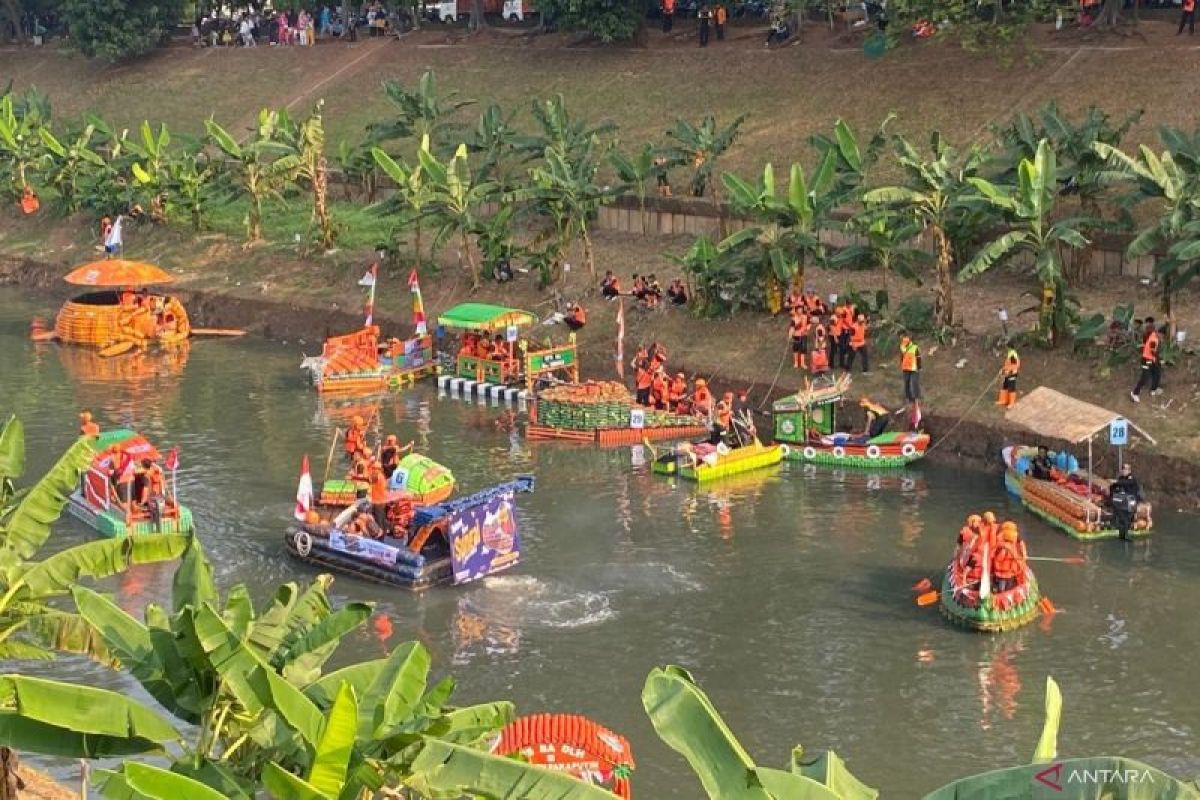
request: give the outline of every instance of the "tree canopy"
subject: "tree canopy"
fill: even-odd
[[[62,13],[73,41],[84,55],[115,61],[143,54],[157,46],[182,16],[183,0],[62,0]]]

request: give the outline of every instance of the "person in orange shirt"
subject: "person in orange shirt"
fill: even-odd
[[[859,313],[850,327],[849,340],[849,353],[844,368],[847,372],[851,371],[856,357],[861,355],[862,371],[865,374],[869,372],[869,360],[867,346],[867,322],[864,314]]]
[[[353,458],[357,452],[365,446],[366,426],[365,420],[360,415],[355,415],[352,419],[351,425],[346,431],[343,445],[346,457]]]
[[[1141,351],[1141,370],[1138,382],[1130,394],[1131,399],[1135,402],[1140,402],[1140,394],[1145,385],[1150,384],[1152,395],[1158,395],[1161,391],[1160,387],[1162,371],[1160,349],[1160,336],[1155,326],[1153,318],[1148,318]]]
[[[671,381],[668,387],[668,399],[670,409],[676,413],[680,413],[679,408],[687,394],[687,381],[684,373],[678,372]]]
[[[696,414],[706,418],[711,414],[712,410],[713,397],[707,386],[707,381],[703,378],[697,378],[695,381],[695,389],[693,395],[693,407]]]
[[[673,20],[675,8],[675,0],[662,0],[661,8],[662,22],[662,29],[663,33],[671,33],[673,26]]]
[[[714,13],[714,18],[716,37],[718,41],[723,41],[725,37],[725,28],[727,20],[727,12],[723,3],[718,3],[715,8]]]
[[[653,374],[651,386],[651,399],[654,408],[658,410],[666,410],[668,407],[669,391],[669,386],[665,370],[660,366]]]
[[[486,335],[481,334],[476,341],[476,346],[475,357],[482,360],[487,360],[491,357],[492,351],[491,343]]]
[[[587,318],[586,312],[580,303],[576,303],[568,314],[564,318],[564,323],[573,331],[578,331],[586,324]]]
[[[815,327],[813,343],[810,354],[810,373],[814,378],[829,372],[829,361],[828,348],[831,346],[827,338],[825,326],[818,321]]]
[[[372,463],[368,472],[369,496],[372,517],[384,532],[388,529],[387,516],[388,486],[388,478],[380,464]]]
[[[1189,35],[1194,35],[1195,31],[1195,0],[1182,0],[1180,21],[1178,26],[1177,35],[1181,35],[1186,24],[1189,29]]]
[[[798,308],[792,312],[789,328],[789,334],[793,356],[793,366],[797,369],[807,369],[806,359],[808,351],[808,336],[809,324],[807,315]]]
[[[100,432],[100,427],[94,421],[91,413],[85,410],[79,414],[80,422],[80,435],[88,437],[98,436]]]
[[[638,405],[645,406],[649,406],[651,401],[650,397],[653,381],[653,377],[654,373],[648,360],[644,358],[635,363],[635,399]]]

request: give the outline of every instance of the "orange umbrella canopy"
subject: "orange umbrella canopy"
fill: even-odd
[[[149,263],[116,259],[109,259],[94,262],[80,266],[65,276],[64,280],[70,284],[99,287],[128,287],[167,283],[173,281],[174,277],[159,267]]]

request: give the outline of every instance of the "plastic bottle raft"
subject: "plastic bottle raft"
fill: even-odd
[[[998,632],[1016,629],[1036,619],[1040,612],[1039,607],[1041,596],[1036,579],[1030,569],[1026,567],[1023,574],[1014,587],[1004,591],[991,591],[981,600],[979,589],[968,587],[965,578],[965,568],[954,559],[947,567],[944,575],[939,599],[941,612],[950,621],[959,626],[982,632]]]
[[[330,395],[360,395],[400,389],[411,385],[421,378],[434,373],[436,365],[433,355],[432,337],[427,335],[404,340],[396,339],[381,341],[378,326],[367,326],[353,333],[326,338],[321,356],[305,358],[301,366],[309,372],[311,381],[320,393]]]
[[[388,504],[389,519],[404,517],[404,538],[388,536],[378,540],[346,532],[345,527],[354,515],[370,508],[368,501],[358,500],[331,519],[294,524],[284,535],[284,544],[290,553],[308,563],[365,579],[418,591],[439,584],[463,584],[513,567],[520,561],[520,541],[514,493],[534,491],[534,476],[518,475],[515,479],[463,497],[426,506],[413,506],[409,500]]]
[[[1058,480],[1039,480],[1027,475],[1031,459],[1038,453],[1035,447],[1010,446],[1001,451],[1005,467],[1005,486],[1026,508],[1049,524],[1080,540],[1091,540],[1118,537],[1120,532],[1113,526],[1111,511],[1103,505],[1110,481],[1093,475],[1089,486],[1087,476],[1080,473],[1077,460],[1067,452],[1050,452],[1051,461],[1060,475]],[[1141,501],[1137,506],[1132,527],[1129,531],[1130,537],[1150,535],[1152,528],[1151,505]]]
[[[529,439],[561,439],[612,445],[634,444],[646,440],[655,441],[703,436],[708,430],[696,417],[644,408],[636,404],[632,395],[622,383],[603,381],[588,381],[580,384],[567,384],[551,387],[539,392],[530,408],[530,423],[525,430]]]
[[[519,755],[529,763],[570,774],[578,779],[607,789],[616,796],[628,800],[631,796],[630,777],[635,767],[631,746],[626,738],[580,715],[560,714],[537,714],[517,718],[503,728],[491,749],[492,753],[503,756]]]
[[[135,432],[125,429],[114,429],[100,434],[93,445],[97,453],[75,489],[68,498],[67,511],[105,537],[118,537],[131,534],[170,533],[190,534],[196,532],[190,509],[174,500],[172,491],[163,491],[161,496],[152,500],[152,507],[135,504],[128,510],[122,506],[111,480],[114,459],[124,454],[138,464],[147,457],[157,465],[162,457],[151,443]],[[132,483],[135,498],[140,493],[142,477]]]
[[[449,469],[423,454],[409,453],[400,459],[388,485],[389,491],[405,493],[413,503],[420,505],[432,505],[444,501],[452,494],[456,484],[456,479]],[[345,479],[330,479],[323,482],[318,503],[323,506],[342,508],[355,502],[360,496],[364,496],[369,487],[368,482]]]
[[[690,480],[701,482],[734,475],[779,464],[783,458],[782,449],[779,445],[764,445],[756,440],[750,444],[732,449],[723,444],[715,445],[682,443],[664,455],[655,457],[652,466],[652,471],[657,474],[681,477]]]
[[[191,333],[191,324],[186,311],[177,298],[151,295],[149,299],[152,304],[161,303],[161,315],[149,308],[124,306],[120,302],[120,294],[114,290],[83,295],[64,303],[57,316],[54,331],[57,338],[62,342],[104,349],[127,342],[131,346],[144,347],[152,344],[169,345],[185,341]]]

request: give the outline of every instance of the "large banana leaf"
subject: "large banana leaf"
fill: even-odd
[[[193,537],[175,572],[172,585],[173,607],[176,613],[186,606],[198,608],[208,603],[216,604],[218,598],[211,565],[208,561],[198,538]]]
[[[1045,719],[1043,729],[1033,755],[1033,764],[1051,761],[1057,756],[1057,738],[1062,712],[1062,697],[1060,689],[1052,677],[1047,676],[1046,685],[1045,710]]]
[[[342,683],[348,683],[355,691],[358,696],[362,697],[371,685],[388,666],[390,659],[377,659],[352,665],[327,674],[303,688],[304,694],[321,708],[326,709],[331,706]]]
[[[77,758],[99,758],[157,751],[166,743],[180,741],[180,735],[168,722],[152,710],[121,694],[107,690],[18,675],[0,675],[0,743],[18,750],[41,754]]]
[[[26,586],[31,597],[45,597],[68,592],[82,577],[101,578],[124,572],[131,566],[174,559],[184,552],[190,540],[189,536],[174,534],[142,534],[90,542],[67,549],[29,566],[19,573],[18,580]]]
[[[213,668],[221,677],[231,692],[246,711],[252,715],[258,714],[265,706],[250,676],[259,668],[271,669],[256,653],[234,634],[211,606],[207,605],[195,610],[194,615],[195,633],[200,646]]]
[[[13,480],[20,477],[24,474],[25,462],[24,430],[23,424],[17,417],[11,416],[0,430],[0,480]]]
[[[337,795],[331,796],[325,794],[303,779],[281,768],[274,763],[267,763],[263,772],[263,783],[270,795],[278,800],[335,800]]]
[[[333,652],[344,636],[364,624],[372,613],[373,604],[354,602],[341,607],[313,625],[294,630],[276,651],[271,660],[275,668],[285,667],[289,679],[301,685],[306,685],[320,675],[320,668]]]
[[[391,733],[392,729],[411,715],[424,694],[431,662],[429,652],[418,642],[407,642],[396,647],[390,655],[386,665],[367,688],[361,697],[359,719],[359,737],[365,740],[381,738]]]
[[[87,467],[94,453],[89,440],[81,438],[74,443],[58,461],[28,492],[0,528],[0,545],[12,549],[22,558],[30,558],[36,553],[49,537],[52,525],[59,517],[70,493],[78,483],[81,472]]]
[[[260,666],[251,676],[250,683],[264,703],[276,711],[292,729],[298,733],[310,749],[317,747],[323,729],[324,721],[320,708],[307,697],[297,688],[269,668]]]
[[[424,738],[420,751],[411,766],[411,778],[406,782],[419,792],[431,796],[444,796],[448,793],[478,795],[485,798],[535,800],[612,800],[616,796],[604,789],[577,779],[566,774],[505,757],[431,738]]]
[[[189,777],[151,765],[128,761],[124,766],[124,774],[129,787],[141,795],[152,800],[225,800],[225,795]]]
[[[357,699],[352,688],[343,684],[325,722],[320,738],[316,745],[313,761],[306,781],[325,795],[337,796],[345,784],[355,745],[358,725]]]
[[[642,696],[643,704],[658,735],[670,746],[686,758],[712,800],[856,800],[875,796],[871,794],[846,797],[805,776],[784,771],[759,768],[737,740],[709,699],[686,671],[678,667],[668,666],[652,670],[646,681]]]

